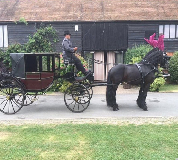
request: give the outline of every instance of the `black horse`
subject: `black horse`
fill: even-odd
[[[147,107],[146,102],[145,102],[150,85],[154,80],[155,78],[155,73],[158,72],[158,66],[160,63],[160,66],[164,66],[167,61],[165,53],[157,48],[155,48],[145,55],[142,61],[137,64],[129,64],[127,65],[123,64],[119,64],[111,68],[108,73],[107,82],[106,98],[107,104],[108,106],[113,107],[114,112],[115,111],[119,110],[118,105],[116,102],[116,91],[120,83],[125,82],[132,85],[140,85],[139,95],[137,101],[138,106],[144,110],[145,111],[147,111]]]

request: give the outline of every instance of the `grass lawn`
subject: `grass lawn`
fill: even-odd
[[[121,126],[117,125],[95,124],[67,124],[53,125],[55,124],[47,125],[27,125],[16,126],[12,125],[10,126],[0,125],[0,159],[5,160],[49,160],[120,160],[136,160],[140,159],[147,160],[161,160],[165,159],[169,160],[178,158],[178,124],[164,125],[155,125],[151,124],[135,126],[137,125],[129,125]]]
[[[178,85],[174,84],[165,84],[165,85],[161,87],[159,92],[178,92]]]

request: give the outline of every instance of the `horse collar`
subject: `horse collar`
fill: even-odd
[[[140,73],[142,82],[142,86],[144,83],[144,76],[140,65],[136,63],[136,65]]]

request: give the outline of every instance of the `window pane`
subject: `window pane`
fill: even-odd
[[[163,25],[159,25],[159,34],[163,34]]]
[[[42,71],[47,71],[47,56],[42,56]]]
[[[175,25],[170,25],[170,38],[175,38]]]
[[[4,47],[8,47],[8,36],[7,25],[4,25]]]
[[[0,25],[0,47],[3,47],[3,32],[2,25]]]
[[[178,26],[177,24],[176,36],[177,39],[178,37]]]
[[[42,71],[52,71],[52,64],[53,66],[52,61],[52,56],[48,56],[50,55],[46,56],[42,56]]]
[[[164,36],[165,38],[169,38],[169,25],[165,25],[164,32]]]

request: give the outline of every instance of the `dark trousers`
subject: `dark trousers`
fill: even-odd
[[[78,71],[81,71],[84,75],[86,71],[84,67],[83,66],[83,65],[80,60],[81,59],[79,59],[73,54],[67,55],[68,58],[72,58],[71,59],[74,63]]]

